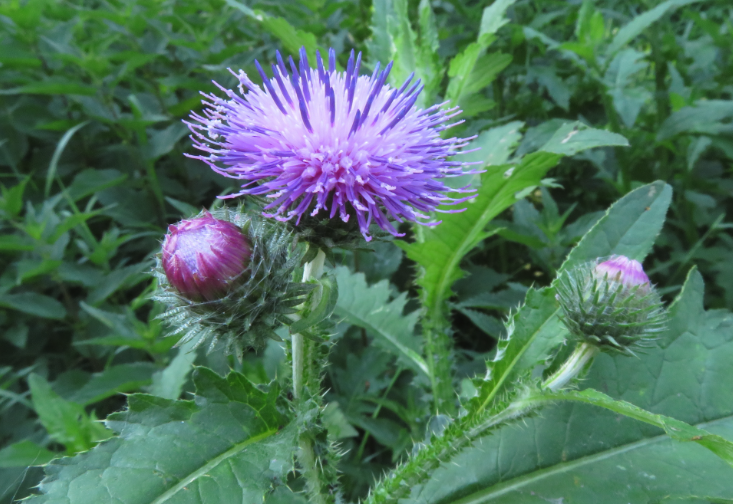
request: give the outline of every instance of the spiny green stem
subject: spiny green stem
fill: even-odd
[[[541,399],[535,401],[533,397],[519,399],[508,405],[505,409],[494,415],[484,415],[481,419],[468,415],[456,420],[446,428],[441,436],[433,438],[429,444],[423,447],[374,486],[363,504],[397,504],[400,499],[408,497],[412,488],[427,481],[435,470],[443,463],[447,462],[459,452],[471,444],[475,440],[485,435],[491,430],[509,421],[520,417],[528,413],[541,403]]]
[[[303,400],[304,387],[308,387],[311,393],[320,394],[320,377],[318,372],[306,363],[311,359],[313,350],[313,342],[296,333],[292,335],[293,396],[297,405]],[[329,501],[322,491],[322,484],[318,464],[313,447],[313,441],[311,436],[307,431],[300,435],[299,442],[298,461],[306,480],[310,501],[316,504],[325,504]],[[303,282],[319,279],[322,275],[326,256],[323,251],[319,250],[315,258],[310,262],[305,264],[303,276]]]
[[[304,375],[305,363],[304,359],[305,351],[305,340],[302,334],[292,334],[292,341],[293,384],[293,395],[296,400],[301,399],[304,382]],[[310,262],[305,264],[302,282],[319,279],[322,275],[325,261],[325,253],[320,249],[315,258]],[[307,382],[307,379],[312,377],[305,377]]]
[[[571,356],[563,364],[557,372],[550,377],[542,384],[542,388],[555,392],[559,391],[567,385],[571,380],[579,375],[600,351],[598,347],[585,342],[579,344]]]
[[[487,409],[482,409],[454,420],[439,437],[434,437],[430,442],[374,486],[364,504],[397,504],[400,499],[407,497],[414,486],[423,484],[442,463],[446,463],[459,452],[476,440],[509,421],[526,415],[544,404],[565,398],[562,392],[557,392],[582,372],[599,352],[597,347],[582,342],[569,358],[555,374],[543,383],[540,390],[527,389],[520,395],[500,411],[496,412],[496,405]]]

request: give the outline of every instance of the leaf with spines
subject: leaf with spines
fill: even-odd
[[[194,374],[196,397],[190,401],[175,401],[143,394],[129,395],[127,411],[110,415],[105,424],[116,432],[117,436],[76,457],[58,459],[46,466],[46,477],[39,486],[42,493],[27,501],[33,504],[63,502],[98,504],[102,502],[125,502],[129,504],[142,504],[224,502],[258,502],[293,469],[293,458],[296,447],[297,425],[289,423],[276,403],[280,392],[275,385],[265,392],[256,387],[241,374],[234,372],[223,378],[207,368],[197,368]]]
[[[597,404],[560,403],[543,409],[541,415],[503,426],[450,460],[445,459],[427,484],[412,488],[411,496],[400,504],[469,503],[536,504],[562,498],[564,502],[592,502],[601,504],[621,502],[662,502],[669,495],[704,495],[715,500],[733,498],[730,482],[731,468],[728,463],[698,444],[711,448],[724,457],[730,457],[729,443],[733,438],[733,411],[728,383],[719,377],[733,374],[733,314],[723,310],[704,311],[702,276],[693,270],[670,310],[669,330],[660,337],[659,347],[635,358],[601,353],[581,386],[601,390],[606,394],[590,390],[570,393],[570,399]],[[670,429],[675,438],[697,442],[681,442],[669,438],[660,427]]]
[[[530,380],[532,371],[540,364],[546,362],[566,334],[558,315],[559,308],[555,299],[553,286],[537,290],[531,289],[527,292],[526,305],[511,316],[507,324],[509,337],[500,343],[495,359],[487,364],[489,371],[484,379],[475,380],[476,395],[464,405],[466,413],[446,428],[442,436],[437,437],[382,479],[374,488],[367,501],[369,504],[392,503],[404,498],[408,502],[424,504],[432,502],[452,502],[453,497],[463,495],[473,488],[470,479],[475,467],[485,467],[488,460],[494,460],[500,451],[497,447],[493,454],[483,453],[483,459],[453,464],[452,459],[458,453],[456,460],[461,460],[460,450],[472,451],[483,445],[483,437],[513,418],[525,415],[534,408],[530,405],[510,407],[510,401],[520,398],[526,391],[521,384]],[[671,198],[671,189],[662,182],[655,182],[634,191],[615,203],[587,234],[566,261],[565,267],[597,257],[591,254],[610,255],[614,253],[624,253],[640,260],[648,252],[664,222],[665,214]],[[442,475],[449,465],[462,475],[452,474],[445,479]],[[542,433],[549,440],[557,438],[550,433]],[[557,428],[565,428],[568,422],[559,424]],[[443,491],[441,485],[452,490]]]
[[[428,373],[427,365],[420,355],[420,341],[414,334],[414,328],[418,318],[418,313],[402,314],[406,303],[406,294],[401,294],[390,302],[391,293],[388,282],[384,280],[368,287],[363,273],[351,273],[347,267],[336,267],[335,274],[338,284],[339,296],[334,312],[337,316],[342,317],[349,323],[365,329],[374,337],[375,344],[395,355],[405,365],[419,373]]]
[[[497,164],[486,167],[486,172],[481,175],[481,185],[475,198],[466,204],[466,210],[458,214],[444,214],[440,226],[420,229],[418,242],[408,244],[401,241],[395,242],[405,250],[409,258],[415,261],[424,269],[417,282],[424,290],[424,301],[429,311],[436,312],[442,309],[443,302],[450,297],[452,284],[464,275],[459,265],[464,256],[492,233],[485,230],[489,222],[516,201],[516,194],[529,187],[537,186],[550,168],[554,167],[564,155],[574,154],[586,149],[607,145],[622,145],[626,143],[624,138],[610,132],[581,127],[574,122],[562,126],[554,136],[537,152],[526,156],[514,165]],[[505,137],[517,142],[516,130],[505,131]]]

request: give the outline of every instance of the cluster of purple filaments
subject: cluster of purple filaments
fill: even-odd
[[[629,288],[637,286],[648,289],[651,285],[648,277],[644,271],[640,262],[629,258],[625,256],[617,255],[619,256],[613,256],[609,259],[595,266],[594,273],[601,278],[607,278],[608,280],[618,282]]]
[[[449,160],[472,139],[440,138],[440,132],[452,126],[447,122],[461,111],[456,107],[443,110],[443,103],[423,110],[414,107],[422,86],[410,76],[398,90],[385,83],[393,63],[381,71],[378,63],[371,77],[360,75],[361,52],[355,59],[353,50],[345,72],[337,72],[335,52],[331,48],[327,68],[318,52],[316,69],[309,66],[305,50],[301,49],[299,66],[289,57],[290,71],[278,52],[276,65],[272,65],[273,78],[268,78],[259,63],[255,64],[263,80],[264,89],[253,83],[242,70],[237,75],[241,96],[218,85],[228,98],[206,95],[204,114],[191,113],[194,123],[189,123],[195,147],[207,154],[192,157],[204,161],[219,174],[244,181],[239,192],[228,196],[259,195],[269,199],[263,215],[283,221],[324,212],[330,219],[338,215],[345,223],[355,213],[361,233],[370,241],[368,230],[372,219],[383,229],[397,236],[401,236],[390,221],[419,221],[426,225],[436,225],[428,214],[433,211],[454,212],[462,210],[440,210],[437,206],[458,204],[473,197],[469,188],[451,189],[438,179],[476,173],[463,167],[468,164]],[[471,194],[461,198],[448,197],[447,192]]]

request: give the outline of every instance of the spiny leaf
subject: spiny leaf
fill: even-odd
[[[396,355],[405,365],[418,372],[428,373],[427,364],[420,355],[420,340],[413,334],[418,315],[417,311],[403,316],[406,297],[405,292],[389,302],[391,294],[388,281],[384,280],[368,287],[363,273],[351,273],[347,267],[336,267],[335,273],[338,284],[339,296],[334,313],[354,325],[367,329],[375,338],[375,343]]]
[[[730,484],[731,466],[694,443],[681,443],[671,439],[659,428],[598,408],[583,404],[565,403],[543,409],[541,415],[502,427],[490,437],[484,438],[435,471],[430,482],[420,487],[413,487],[411,497],[400,502],[426,504],[439,502],[533,504],[562,498],[563,502],[660,502],[670,495],[704,495],[716,500],[733,498]],[[596,360],[582,385],[605,391],[607,396],[634,406],[623,406],[623,413],[676,428],[680,438],[725,447],[733,437],[733,409],[728,382],[720,378],[733,372],[733,314],[723,310],[704,311],[702,276],[693,270],[670,310],[669,330],[660,338],[659,348],[635,358],[602,354]],[[607,400],[596,392],[574,392],[585,400]],[[727,456],[727,448],[720,451]]]
[[[143,394],[129,395],[128,411],[111,415],[105,423],[119,435],[74,458],[57,459],[46,467],[46,477],[39,487],[43,494],[29,499],[30,503],[72,502],[76,504],[111,502],[125,502],[129,504],[195,503],[212,502],[260,502],[276,481],[284,477],[293,468],[292,461],[296,443],[297,428],[292,424],[286,427],[287,419],[279,412],[276,402],[279,392],[275,385],[266,392],[257,388],[242,375],[233,371],[224,379],[207,368],[197,368],[194,378],[196,396],[194,401],[174,401]]]

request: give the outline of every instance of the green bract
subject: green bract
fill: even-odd
[[[596,268],[601,261],[590,261],[563,272],[558,279],[556,291],[563,313],[562,319],[568,329],[573,336],[599,347],[605,351],[634,355],[634,348],[649,346],[665,328],[667,315],[659,296],[649,283],[632,285],[611,277],[607,274],[600,275]]]
[[[246,347],[261,349],[268,338],[280,340],[273,330],[282,324],[289,325],[293,320],[287,316],[295,313],[294,307],[302,303],[312,286],[292,281],[294,269],[299,265],[302,253],[292,247],[292,235],[280,223],[244,213],[241,209],[224,209],[211,211],[214,218],[231,222],[239,226],[252,244],[252,255],[248,270],[243,273],[247,278],[239,282],[237,286],[220,299],[202,302],[195,302],[185,298],[170,284],[161,266],[160,253],[153,271],[160,285],[153,298],[169,307],[160,317],[173,328],[172,334],[182,334],[179,344],[194,340],[196,347],[210,340],[210,349],[221,339],[227,340],[227,351],[236,351],[239,356]]]

